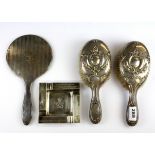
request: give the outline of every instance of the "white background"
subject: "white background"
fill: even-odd
[[[155,22],[154,17],[155,12],[154,5],[154,0],[86,0],[43,0],[0,0],[0,21],[27,22],[35,22],[33,21],[41,22],[45,21],[60,22],[82,22],[123,22],[121,23],[129,22],[127,25],[133,22],[143,22],[143,24],[148,24],[148,22]],[[155,153],[154,147],[154,143],[155,135],[149,132],[140,134],[138,133],[131,134],[129,133],[113,133],[105,133],[103,134],[93,133],[88,134],[84,133],[80,134],[75,133],[70,134],[62,133],[45,134],[46,132],[35,134],[34,133],[25,134],[25,132],[19,134],[19,132],[15,133],[8,134],[3,132],[0,136],[0,153],[4,155],[8,155],[12,154],[19,155],[35,154],[39,155],[46,154],[63,154],[72,155],[87,154],[92,155],[96,154],[123,155],[139,154],[143,155]],[[154,31],[150,31],[150,35],[155,36]],[[148,84],[146,83],[142,89],[143,91]],[[153,40],[151,45],[153,46],[154,42]],[[20,86],[23,87],[22,81]],[[19,104],[18,109],[21,105],[18,101]],[[4,61],[5,57],[4,55],[3,59]],[[2,124],[0,126],[2,129]]]
[[[0,78],[1,92],[1,99],[0,118],[1,126],[0,131],[5,132],[155,132],[155,100],[154,95],[155,75],[153,69],[155,66],[155,39],[154,35],[155,31],[155,24],[151,23],[138,23],[140,24],[132,23],[84,23],[81,22],[77,23],[0,23],[0,45],[1,53],[0,60],[1,64],[0,66],[1,74]],[[149,76],[144,85],[140,88],[138,93],[139,117],[139,123],[134,127],[129,127],[125,121],[125,113],[128,100],[128,91],[124,89],[115,75],[114,70],[116,69],[113,64],[112,72],[110,80],[103,84],[100,90],[100,98],[103,110],[103,117],[101,122],[97,125],[91,124],[88,117],[88,113],[91,97],[91,90],[83,84],[80,78],[79,71],[79,61],[80,51],[86,42],[92,39],[101,39],[107,44],[110,50],[112,58],[112,63],[114,64],[115,57],[122,48],[130,41],[140,41],[144,43],[150,52],[151,62],[151,67]],[[12,72],[8,66],[6,60],[6,54],[9,44],[18,37],[26,34],[33,34],[38,35],[46,39],[51,46],[52,47],[53,59],[48,71],[34,82],[32,86],[33,114],[32,120],[29,126],[24,126],[22,123],[22,115],[21,111],[24,93],[24,82]],[[81,123],[77,124],[38,124],[39,104],[39,82],[81,82]]]

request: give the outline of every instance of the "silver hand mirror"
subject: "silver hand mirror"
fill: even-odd
[[[89,116],[90,119],[92,123],[96,124],[100,122],[102,115],[102,111],[99,96],[99,89],[102,84],[107,80],[110,74],[111,66],[111,57],[110,52],[107,46],[100,40],[91,40],[83,47],[80,58],[80,74],[82,79],[88,87],[90,87],[92,91],[92,97],[90,105]]]
[[[30,90],[31,84],[35,79],[44,73],[47,69],[49,65],[52,58],[52,54],[51,49],[49,45],[45,40],[38,36],[34,35],[25,35],[18,38],[12,42],[7,51],[6,59],[7,59],[8,64],[13,71],[19,76],[23,78],[26,86],[26,92],[24,97],[23,106],[23,124],[28,125],[31,119],[31,108],[32,104],[31,99],[31,94]]]
[[[129,100],[126,113],[126,120],[128,124],[128,125],[133,126],[138,122],[139,115],[138,113],[137,96],[137,92],[139,88],[144,82],[148,76],[149,72],[150,64],[150,58],[149,53],[146,47],[142,43],[133,41],[135,42],[130,42],[126,47],[121,54],[119,58],[118,65],[119,73],[119,77],[123,84],[129,91]]]

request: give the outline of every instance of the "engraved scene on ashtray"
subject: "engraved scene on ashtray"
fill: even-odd
[[[80,87],[79,83],[55,83],[52,84],[48,83],[41,83],[40,86],[40,93],[39,112],[39,123],[79,123],[80,121],[80,95],[79,91]]]

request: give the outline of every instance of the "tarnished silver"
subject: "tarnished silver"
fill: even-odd
[[[119,58],[119,62],[118,66],[119,70],[119,75],[120,79],[123,83],[125,87],[129,90],[129,100],[126,113],[126,120],[128,124],[128,125],[133,126],[138,122],[139,114],[138,110],[137,99],[136,98],[138,89],[144,82],[148,76],[149,72],[150,64],[150,58],[149,53],[147,49],[144,44],[140,43],[141,42],[133,41],[135,42],[130,42],[126,47],[121,54]]]
[[[78,83],[40,83],[39,92],[39,123],[80,123],[80,84]]]
[[[89,113],[89,117],[92,123],[96,124],[100,122],[102,115],[102,110],[99,97],[99,89],[101,85],[102,84],[107,80],[110,74],[111,68],[111,57],[110,52],[107,46],[100,40],[91,40],[86,44],[82,50],[80,58],[80,74],[82,79],[88,87],[90,87],[92,91],[92,96]]]
[[[49,65],[52,59],[52,51],[50,45],[42,38],[38,36],[34,35],[24,35],[14,40],[10,45],[7,51],[6,59],[10,67],[18,76],[22,77],[25,83],[26,91],[24,98],[23,105],[23,122],[26,126],[30,123],[31,117],[31,109],[32,105],[31,98],[31,90],[30,92],[32,82],[38,77],[40,76],[47,71]]]

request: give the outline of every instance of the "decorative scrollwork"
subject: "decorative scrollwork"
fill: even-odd
[[[144,46],[144,45],[138,42],[137,42],[133,44],[129,44],[122,54],[120,59],[120,63],[119,67],[121,75],[127,83],[127,84],[136,86],[137,85],[141,85],[145,80],[148,75],[150,60],[149,54],[147,50]],[[134,50],[133,48],[134,45]]]
[[[57,109],[63,109],[64,107],[64,103],[63,98],[59,97],[58,97],[56,101],[55,103],[54,101],[54,105],[55,105]]]
[[[88,45],[90,42],[85,46],[81,54],[81,59],[80,57],[81,64],[81,68],[80,73],[81,71],[81,76],[86,83],[90,86],[97,84],[99,82],[104,82],[104,81],[107,77],[109,73],[110,69],[110,62],[111,64],[110,57],[110,53],[106,47],[105,48],[104,44],[96,40],[95,40],[93,41],[92,41],[90,46]]]

